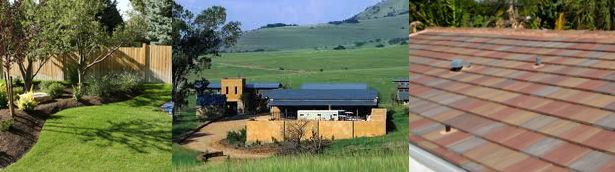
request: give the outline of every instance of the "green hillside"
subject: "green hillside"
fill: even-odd
[[[343,45],[347,48],[352,48],[373,47],[379,45],[398,45],[408,38],[408,2],[404,0],[387,0],[368,8],[355,16],[359,23],[326,24],[319,24],[307,26],[297,26],[257,29],[245,32],[236,45],[227,52],[233,52],[258,51],[274,51],[294,49],[331,49],[339,45]]]
[[[369,7],[364,11],[356,15],[355,18],[362,20],[373,19],[385,17],[398,15],[403,14],[407,14],[409,11],[409,6],[408,1],[402,0],[385,0],[373,6]]]
[[[297,50],[273,52],[231,53],[224,54],[220,57],[212,59],[212,68],[209,70],[204,70],[191,78],[199,78],[203,77],[213,82],[225,77],[235,77],[239,76],[247,78],[248,82],[261,81],[271,81],[280,82],[288,87],[297,88],[303,83],[314,82],[328,82],[332,83],[351,82],[367,83],[369,87],[379,90],[382,102],[386,104],[390,103],[390,95],[394,93],[396,87],[391,81],[392,78],[408,78],[408,49],[407,45],[398,45],[394,46],[381,48],[367,48],[347,50]]]

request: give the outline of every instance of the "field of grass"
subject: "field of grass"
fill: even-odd
[[[212,69],[203,71],[191,78],[206,78],[212,82],[219,82],[220,78],[241,76],[246,78],[248,82],[280,82],[288,88],[297,88],[303,83],[342,83],[346,82],[355,83],[367,83],[369,87],[379,90],[381,103],[388,104],[392,101],[390,97],[395,91],[397,87],[391,82],[392,78],[408,78],[408,46],[396,46],[381,48],[369,48],[346,50],[298,50],[274,52],[230,53],[224,54],[220,57],[212,59]]]
[[[171,117],[160,110],[159,106],[171,99],[171,86],[166,84],[147,84],[143,86],[144,94],[127,101],[102,105],[75,108],[64,110],[52,115],[44,124],[37,144],[21,159],[16,163],[3,170],[5,171],[134,171],[150,171],[154,169],[158,171],[171,171],[171,122]]]
[[[338,25],[328,24],[321,24],[309,26],[283,27],[252,30],[244,33],[236,45],[231,50],[235,52],[240,51],[253,51],[258,49],[262,49],[266,51],[273,51],[297,49],[331,49],[339,45],[343,45],[348,47],[353,46],[357,42],[361,42],[366,43],[361,47],[372,47],[378,44],[389,45],[388,41],[394,38],[407,38],[409,33],[408,26],[409,14],[403,14],[390,17],[384,17],[366,20],[362,20],[358,23],[346,23]],[[405,7],[408,8],[407,1]]]

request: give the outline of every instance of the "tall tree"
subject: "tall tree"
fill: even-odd
[[[147,37],[151,44],[158,45],[171,45],[172,39],[171,33],[172,31],[171,21],[172,13],[172,0],[144,0],[144,14],[147,21],[148,26]]]
[[[53,5],[52,8],[61,9],[65,9],[58,21],[57,21],[62,29],[62,33],[60,39],[62,42],[62,48],[70,60],[75,63],[77,67],[78,81],[81,84],[86,73],[90,68],[105,60],[118,50],[120,46],[126,45],[134,40],[134,30],[130,25],[124,26],[119,26],[114,29],[111,35],[107,34],[107,29],[104,25],[100,23],[100,18],[97,14],[104,8],[104,4],[102,0],[48,0],[55,2],[48,5]],[[73,8],[77,6],[80,8]]]
[[[219,6],[213,6],[203,11],[195,17],[190,11],[186,10],[179,4],[173,3],[173,57],[172,64],[173,78],[172,89],[174,105],[173,110],[174,115],[173,120],[178,112],[179,107],[187,103],[186,98],[188,94],[189,85],[188,76],[202,70],[210,67],[211,57],[218,56],[221,48],[234,45],[241,34],[240,23],[235,21],[226,22],[226,12],[224,8]]]
[[[115,0],[103,0],[104,7],[103,8],[98,14],[100,18],[100,22],[105,26],[108,33],[108,34],[112,34],[113,31],[116,27],[124,24],[122,17],[117,8],[117,1]]]

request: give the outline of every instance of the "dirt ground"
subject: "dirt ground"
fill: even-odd
[[[125,100],[132,98],[135,95],[120,95],[114,98],[104,98],[93,96],[84,96],[81,101],[72,100],[72,89],[67,88],[64,93],[60,98],[39,104],[33,111],[29,112],[22,111],[15,108],[14,124],[12,126],[8,131],[0,131],[0,169],[8,166],[18,160],[30,150],[37,141],[38,137],[46,119],[53,118],[53,114],[59,111],[70,108],[82,106],[96,105],[103,104]],[[8,109],[0,109],[0,119],[5,120],[10,117]]]
[[[254,150],[249,150],[237,149],[230,147],[224,145],[220,142],[225,139],[228,131],[238,131],[245,127],[245,123],[250,119],[246,117],[237,117],[235,118],[222,120],[209,124],[193,134],[180,144],[184,146],[184,147],[195,150],[203,152],[211,152],[222,151],[224,155],[230,156],[230,158],[240,159],[247,158],[262,158],[271,156],[273,153],[272,151]],[[214,158],[210,160],[222,159],[220,158]]]

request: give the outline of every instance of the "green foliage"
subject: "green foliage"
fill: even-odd
[[[9,118],[9,119],[4,121],[0,121],[0,131],[8,131],[11,126],[13,125],[14,121],[14,119],[13,118]]]
[[[49,85],[45,90],[52,98],[57,98],[61,96],[64,92],[65,87],[64,86],[63,84],[59,83],[53,83]]]
[[[333,48],[333,50],[342,50],[347,49],[343,46],[341,45],[337,45],[339,46]]]
[[[103,96],[105,97],[110,96],[115,93],[128,93],[136,91],[142,83],[141,78],[138,74],[133,73],[129,72],[123,72],[119,73],[110,73],[98,76],[92,75],[88,77],[89,84],[86,89],[88,95],[99,96]]]
[[[7,108],[8,106],[8,96],[6,88],[6,84],[3,82],[1,83],[0,84],[0,108]]]
[[[73,89],[73,94],[72,99],[77,100],[77,101],[81,100],[84,93],[83,86],[83,84],[74,84],[76,85],[71,85]]]
[[[117,26],[125,24],[117,8],[117,0],[103,0],[104,7],[103,8],[98,14],[100,23],[104,26],[107,31],[108,34],[112,34],[113,31]]]
[[[39,89],[42,90],[46,90],[50,87],[49,86],[55,83],[61,83],[60,81],[52,80],[45,80],[41,81],[38,85]]]
[[[13,87],[13,91],[12,89],[14,99],[18,99],[20,95],[25,93],[25,91],[23,87]]]
[[[226,141],[230,144],[234,145],[238,147],[243,146],[245,143],[247,135],[246,134],[246,128],[242,128],[241,130],[237,131],[229,131],[227,132]]]
[[[172,39],[171,33],[172,31],[171,17],[172,17],[172,0],[143,0],[144,8],[143,13],[148,24],[146,37],[152,44],[157,45],[171,45]]]
[[[18,109],[25,111],[30,111],[34,109],[38,104],[38,103],[34,98],[34,93],[33,91],[29,91],[29,92],[20,95],[19,98],[19,99],[16,105]]]

